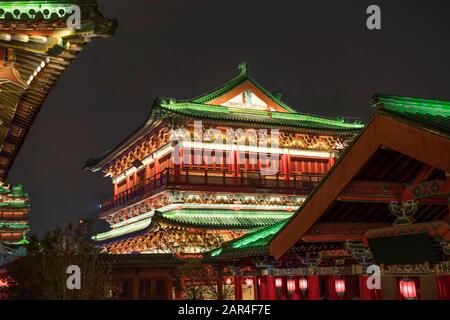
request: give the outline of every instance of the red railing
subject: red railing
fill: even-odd
[[[260,171],[235,171],[200,169],[167,169],[145,180],[140,184],[116,195],[115,197],[101,202],[102,212],[107,211],[117,206],[130,203],[140,197],[148,194],[160,187],[170,185],[194,185],[215,186],[248,187],[270,189],[290,189],[301,190],[308,194],[320,181],[323,175],[319,174],[277,174],[268,176],[262,175]]]

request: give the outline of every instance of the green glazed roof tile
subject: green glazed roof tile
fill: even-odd
[[[172,99],[160,99],[154,107],[167,111],[190,117],[209,118],[209,119],[235,121],[273,125],[289,126],[313,129],[356,131],[361,129],[365,126],[360,122],[349,122],[339,118],[336,119],[296,113],[270,112],[263,110],[256,110],[240,108],[234,108],[216,105],[207,105],[189,102],[177,102]]]
[[[269,243],[278,231],[286,225],[289,219],[285,219],[276,223],[243,236],[237,239],[224,244],[221,248],[209,252],[211,257],[241,257],[248,256],[263,255],[268,253],[267,249]]]
[[[268,226],[290,217],[291,217],[292,213],[281,211],[250,211],[242,210],[238,211],[232,210],[175,210],[162,213],[158,212],[157,216],[162,220],[170,223],[174,223],[186,226],[198,227],[219,228],[248,229]]]
[[[450,102],[444,101],[425,99],[396,96],[384,95],[375,95],[372,99],[372,105],[378,108],[378,110],[384,111],[414,122],[429,128],[435,129],[446,133],[450,133]]]

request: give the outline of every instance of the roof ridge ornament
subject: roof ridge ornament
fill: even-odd
[[[247,62],[243,62],[239,64],[238,67],[240,71],[240,76],[245,76],[243,75],[247,76],[249,72],[249,64]]]

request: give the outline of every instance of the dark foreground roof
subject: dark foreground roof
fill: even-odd
[[[114,267],[144,267],[148,266],[155,267],[174,267],[183,264],[183,261],[179,259],[172,254],[105,254],[100,257],[106,262],[110,264]]]

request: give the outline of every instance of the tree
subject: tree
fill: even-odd
[[[221,300],[232,299],[234,292],[231,286],[222,284],[223,278],[220,273],[215,270],[212,266],[204,264],[199,260],[193,260],[195,259],[189,261],[179,268],[176,275],[176,280],[178,284],[178,290],[183,292],[185,300]]]
[[[81,228],[74,229],[72,225],[68,225],[65,229],[59,227],[46,233],[40,241],[36,235],[32,235],[29,242],[26,246],[27,256],[20,257],[8,265],[7,269],[9,277],[9,297],[13,299],[54,299],[58,300],[83,299],[105,299],[111,283],[111,268],[100,259],[99,249],[86,237],[85,229]],[[68,279],[72,275],[67,273],[69,266],[78,266],[80,271],[79,277],[80,283],[80,288],[70,289],[68,285]],[[72,276],[77,278],[77,273]]]

